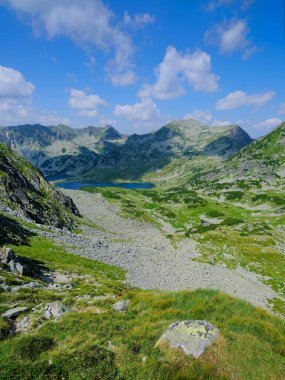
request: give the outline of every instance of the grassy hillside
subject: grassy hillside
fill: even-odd
[[[7,379],[154,379],[280,379],[284,378],[285,368],[284,350],[285,322],[242,301],[227,296],[216,291],[200,290],[193,292],[164,293],[155,291],[130,290],[123,282],[124,273],[119,269],[72,255],[43,238],[33,237],[28,240],[29,246],[13,247],[16,253],[31,265],[43,267],[47,270],[60,271],[69,275],[73,274],[73,288],[62,291],[43,289],[23,289],[15,293],[0,291],[0,309],[1,313],[16,305],[30,308],[18,320],[31,316],[33,324],[29,332],[7,337],[8,326],[4,320],[0,320],[0,334],[2,341],[0,347],[0,378]],[[220,329],[220,335],[217,342],[206,350],[200,358],[195,360],[175,350],[161,350],[155,347],[155,343],[166,328],[175,321],[185,319],[205,319]],[[60,300],[73,309],[56,321],[45,321],[30,309],[41,303],[45,304],[55,300]],[[5,280],[11,286],[30,282],[31,278],[15,275],[2,271]],[[123,314],[112,310],[111,305],[122,298],[131,300],[129,310]],[[92,297],[108,294],[116,298],[97,300]]]
[[[282,123],[270,133],[254,142],[233,155],[218,168],[207,172],[202,175],[197,175],[192,185],[199,187],[215,188],[215,186],[219,186],[218,190],[222,190],[231,187],[243,189],[251,189],[255,188],[265,190],[269,189],[276,190],[276,188],[284,190],[285,166],[285,123]]]

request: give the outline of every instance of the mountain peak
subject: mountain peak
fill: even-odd
[[[112,126],[108,125],[105,127],[106,129],[104,137],[107,139],[118,139],[122,138],[121,134]]]

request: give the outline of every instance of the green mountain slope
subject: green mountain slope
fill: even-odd
[[[58,227],[64,227],[71,228],[73,225],[72,213],[78,216],[78,211],[71,198],[64,196],[60,191],[56,190],[46,181],[38,170],[33,167],[21,157],[10,150],[7,146],[0,144],[0,203],[1,209],[5,211],[9,209],[21,211],[25,215],[37,223],[46,224]]]
[[[232,156],[218,168],[203,174],[197,175],[192,185],[200,187],[206,187],[209,189],[215,189],[219,190],[228,189],[241,189],[252,190],[259,188],[259,192],[272,190],[276,191],[280,191],[284,190],[285,180],[285,123],[283,123],[265,136],[257,140],[244,148]]]
[[[248,134],[238,126],[210,127],[204,126],[194,120],[190,119],[188,120],[176,121],[168,124],[155,132],[143,135],[134,134],[127,139],[125,143],[102,157],[96,170],[92,173],[86,173],[90,176],[95,176],[99,174],[102,169],[113,170],[111,174],[120,178],[140,178],[145,174],[151,172],[167,167],[173,160],[184,158],[188,160],[198,157],[226,157],[234,153],[252,141]],[[165,177],[165,175],[162,171],[161,175]]]

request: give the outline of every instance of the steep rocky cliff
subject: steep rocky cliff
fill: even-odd
[[[61,228],[66,227],[70,229],[74,224],[72,214],[78,215],[79,213],[71,198],[65,196],[60,192],[52,187],[44,178],[40,172],[22,158],[13,152],[6,146],[0,143],[0,205],[2,209],[9,208],[20,211],[29,218],[38,223],[43,224],[47,224]]]

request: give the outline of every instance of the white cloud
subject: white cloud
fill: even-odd
[[[184,117],[184,120],[193,119],[197,121],[198,121],[204,125],[213,126],[224,126],[233,124],[229,121],[223,121],[215,119],[213,115],[210,112],[206,111],[194,110],[192,113],[188,114]]]
[[[136,80],[137,78],[135,72],[132,70],[130,70],[119,72],[115,70],[109,72],[109,77],[114,86],[124,86],[133,84]]]
[[[136,103],[132,105],[116,105],[114,111],[114,115],[120,117],[135,121],[142,121],[144,122],[158,120],[160,117],[160,112],[158,108],[153,101],[149,98],[143,98],[140,103]]]
[[[144,13],[136,14],[133,19],[128,12],[125,12],[124,15],[123,21],[125,25],[132,27],[135,29],[141,28],[148,24],[153,24],[155,21],[155,17],[152,15],[148,13]]]
[[[253,45],[248,36],[250,31],[247,20],[243,19],[244,20],[231,20],[230,22],[216,25],[208,31],[205,35],[205,39],[206,43],[219,45],[221,55],[222,54],[226,54],[234,52],[239,50],[242,51],[242,55],[243,59],[248,59],[250,55],[259,50]]]
[[[0,125],[14,125],[26,123],[56,124],[63,123],[69,123],[68,119],[60,117],[56,112],[50,112],[38,110],[32,106],[32,96],[35,90],[35,86],[26,80],[22,73],[11,68],[0,66]]]
[[[22,73],[11,68],[0,66],[0,97],[31,97],[35,89],[34,85],[26,81]]]
[[[182,84],[187,83],[196,91],[205,92],[214,92],[218,87],[218,83],[219,77],[212,73],[211,60],[211,56],[203,51],[199,50],[194,51],[192,54],[187,52],[184,54],[177,51],[174,46],[168,46],[164,59],[155,70],[157,80],[155,84],[151,85],[144,85],[140,91],[138,96],[145,97],[152,97],[160,99],[169,99],[183,95],[186,92]]]
[[[280,104],[279,111],[278,113],[281,114],[285,114],[285,103],[281,103],[283,104]]]
[[[33,108],[30,99],[8,98],[0,98],[0,125],[10,125],[29,124],[33,124],[38,123],[46,125],[70,124],[70,119],[62,117],[55,112],[42,111],[37,109]]]
[[[133,66],[130,60],[134,50],[132,42],[128,35],[123,31],[119,25],[114,22],[115,17],[112,11],[99,0],[87,0],[83,1],[75,0],[2,0],[3,3],[8,5],[18,12],[23,16],[27,16],[28,21],[32,24],[34,31],[37,35],[46,34],[48,38],[53,38],[57,36],[64,36],[69,38],[85,48],[94,46],[98,49],[107,53],[111,51],[114,52],[112,60],[108,63],[106,72],[111,82],[116,81],[116,85],[120,85],[131,84],[130,79],[127,81],[116,80],[116,75],[122,76],[125,72],[133,71]],[[132,76],[133,83],[136,77]]]
[[[282,120],[278,118],[274,117],[276,118],[271,118],[263,121],[260,123],[254,124],[253,127],[254,128],[258,130],[266,130],[271,129],[277,126],[282,123]]]
[[[262,106],[272,99],[275,95],[275,91],[270,91],[263,93],[248,94],[245,92],[239,90],[229,94],[225,97],[219,100],[216,105],[216,109],[221,110],[226,110],[239,108],[245,106],[251,106],[260,107]]]
[[[104,127],[108,125],[115,126],[117,125],[117,121],[113,119],[111,119],[102,115],[99,120],[98,123],[100,127]]]
[[[79,113],[81,116],[90,117],[94,117],[98,115],[98,108],[101,106],[106,106],[107,102],[101,98],[97,94],[93,94],[89,95],[87,94],[83,91],[75,89],[71,89],[70,91],[70,95],[69,104],[72,109],[76,109]]]
[[[238,3],[242,10],[244,10],[248,9],[250,5],[256,1],[257,0],[213,0],[207,4],[206,9],[208,11],[213,11],[220,7],[234,5],[232,4]]]

